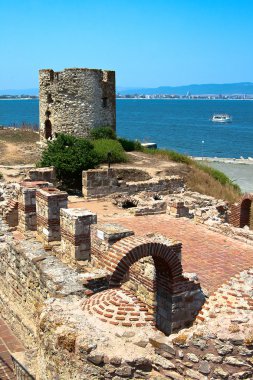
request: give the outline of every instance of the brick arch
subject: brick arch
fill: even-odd
[[[243,227],[247,225],[249,226],[250,224],[250,220],[251,206],[253,199],[253,194],[251,193],[247,193],[241,198],[240,202],[231,206],[231,214],[229,220],[230,223],[235,227],[243,228]]]
[[[136,262],[145,257],[149,256],[155,259],[158,258],[165,262],[170,272],[171,276],[170,280],[174,285],[178,284],[180,280],[184,282],[184,278],[182,275],[182,267],[180,259],[181,243],[172,244],[172,246],[152,241],[148,238],[130,237],[121,240],[113,245],[111,252],[111,267],[110,269],[112,273],[110,283],[111,288],[120,286],[130,267]]]
[[[169,241],[165,244],[156,239],[145,237],[129,237],[123,239],[112,245],[107,257],[107,266],[111,273],[110,286],[112,288],[120,287],[123,282],[128,278],[128,273],[131,282],[131,267],[140,260],[145,257],[152,257],[155,269],[155,278],[153,282],[153,290],[141,275],[140,280],[135,277],[138,283],[145,287],[148,292],[153,292],[153,303],[151,306],[153,317],[156,327],[167,335],[176,330],[182,327],[188,326],[194,319],[203,303],[203,297],[201,293],[200,285],[193,282],[184,277],[182,273],[181,256],[181,243]],[[141,296],[137,289],[137,297]]]

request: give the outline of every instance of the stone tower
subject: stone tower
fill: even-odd
[[[39,71],[40,99],[40,137],[41,141],[52,137],[56,133],[60,132],[73,134],[80,137],[85,137],[92,128],[103,126],[111,126],[115,131],[116,125],[115,98],[115,72],[97,69],[77,68],[70,68],[59,72],[55,72],[50,69],[44,69]]]

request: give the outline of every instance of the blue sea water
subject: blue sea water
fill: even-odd
[[[129,99],[117,99],[117,134],[122,137],[140,140],[144,142],[156,142],[159,148],[173,149],[186,154],[194,156],[223,157],[245,158],[253,156],[253,102],[248,100],[151,100]],[[38,100],[1,100],[0,105],[0,125],[20,124],[24,122],[34,124],[39,122],[39,107]],[[233,116],[233,122],[226,124],[216,124],[211,122],[210,118],[215,113],[227,113]]]

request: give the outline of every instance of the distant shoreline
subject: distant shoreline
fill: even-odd
[[[237,99],[231,98],[226,98],[221,99],[215,98],[168,98],[159,97],[161,98],[155,98],[151,97],[151,98],[132,97],[128,98],[124,97],[116,97],[116,100],[165,100],[172,101],[170,100],[185,101],[253,101],[253,98],[244,99],[242,98]]]
[[[193,159],[197,161],[210,162],[215,162],[227,164],[238,164],[253,165],[253,158],[249,157],[250,158],[226,158],[208,157],[192,157]]]

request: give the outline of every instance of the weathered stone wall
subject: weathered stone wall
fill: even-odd
[[[83,171],[83,196],[88,199],[105,197],[115,193],[121,193],[132,194],[144,191],[156,192],[160,192],[167,191],[172,193],[175,192],[179,192],[183,189],[184,185],[183,179],[178,176],[163,177],[165,178],[156,177],[152,179],[142,181],[134,182],[127,182],[118,180],[118,176],[117,171],[114,171],[114,169],[92,169],[87,171]]]
[[[44,250],[41,243],[30,240],[15,240],[12,235],[2,228],[5,233],[5,241],[0,241],[0,249],[1,253],[0,258],[0,308],[1,314],[8,322],[24,343],[26,347],[36,346],[37,329],[36,324],[37,315],[42,311],[44,301],[50,297],[59,298],[63,298],[69,295],[75,295],[79,296],[83,295],[83,285],[79,280],[76,272],[60,262],[56,257],[52,256]]]
[[[72,69],[66,69],[60,72],[55,72],[52,70],[40,70],[39,76],[40,88],[40,138],[42,140],[60,132],[73,134],[81,137],[86,136],[91,128],[103,126],[111,126],[114,130],[116,125],[115,104],[115,72],[111,71],[82,68],[74,68]]]
[[[54,167],[45,167],[41,168],[36,168],[29,170],[29,177],[31,180],[32,181],[46,181],[52,183],[54,183],[56,179],[56,172]]]
[[[252,363],[253,346],[252,323],[252,300],[250,296],[252,289],[253,270],[248,270],[240,273],[227,284],[221,287],[210,299],[205,305],[198,317],[198,324],[167,337],[149,329],[150,335],[146,333],[144,328],[119,330],[110,328],[109,323],[99,337],[95,335],[99,326],[98,321],[94,322],[94,327],[88,325],[89,333],[85,319],[80,317],[80,303],[62,302],[55,300],[46,306],[46,310],[40,320],[40,379],[46,380],[59,378],[65,380],[70,378],[95,380],[110,379],[116,380],[125,379],[156,379],[191,380],[225,379],[229,380],[252,379],[253,374]]]

